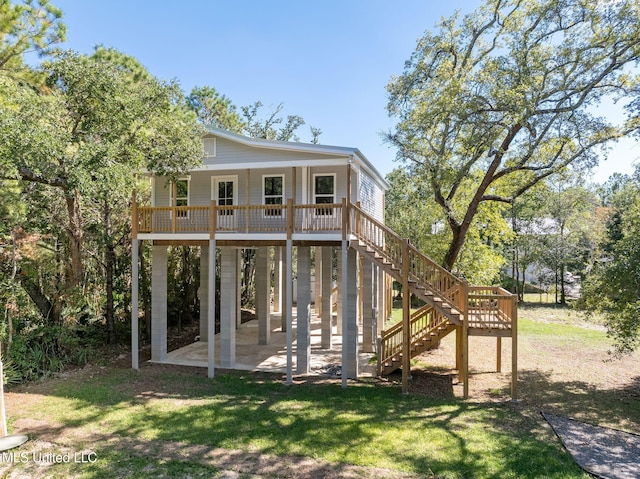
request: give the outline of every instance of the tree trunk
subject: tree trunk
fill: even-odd
[[[69,276],[69,286],[73,287],[80,284],[84,275],[82,258],[83,236],[83,230],[80,206],[80,194],[76,191],[65,190],[65,197],[69,221],[68,225],[69,239],[69,250],[71,262],[71,268]]]
[[[566,305],[565,283],[564,277],[565,275],[565,265],[566,264],[562,263],[560,273],[561,271],[560,280],[561,288],[560,303],[564,305],[565,303]]]
[[[61,306],[56,302],[51,302],[42,291],[39,285],[30,279],[26,274],[21,274],[21,284],[23,288],[27,293],[38,309],[43,318],[51,320],[55,324],[61,324]]]

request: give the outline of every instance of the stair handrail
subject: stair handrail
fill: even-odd
[[[453,308],[459,308],[460,300],[457,295],[462,289],[463,281],[422,253],[409,243],[409,272],[410,278],[437,294]],[[351,232],[367,245],[372,247],[379,254],[388,261],[398,266],[402,264],[402,244],[406,241],[387,226],[378,221],[355,204],[351,203],[349,208],[351,216]],[[388,239],[392,239],[395,245],[387,246]]]
[[[410,326],[410,345],[412,346],[421,341],[434,330],[447,322],[447,318],[438,312],[433,306],[426,304],[417,310],[411,313]],[[403,322],[396,323],[386,330],[383,330],[379,339],[380,349],[378,352],[378,358],[379,368],[398,354],[402,353],[403,337]]]

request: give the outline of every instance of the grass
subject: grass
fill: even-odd
[[[178,441],[181,445],[254,451],[282,456],[304,456],[331,462],[370,466],[418,474],[431,470],[439,477],[499,477],[504,478],[583,477],[567,455],[556,445],[536,437],[537,424],[504,404],[438,400],[417,396],[402,397],[396,387],[377,385],[373,382],[360,382],[344,390],[334,384],[302,384],[292,387],[285,386],[277,379],[251,374],[225,374],[212,381],[196,375],[186,376],[181,372],[158,374],[149,367],[137,374],[127,370],[113,370],[87,381],[81,378],[58,382],[46,399],[23,410],[21,416],[47,421],[62,429],[74,428],[74,437],[89,438],[100,436],[100,441],[82,444],[96,452],[98,461],[85,469],[80,477],[119,477],[123,469],[131,469],[129,477],[136,477],[150,462],[112,445],[114,438],[133,444],[145,444],[151,451],[155,445]],[[214,472],[209,465],[171,459],[160,463],[165,472],[155,470],[171,477],[193,476],[201,467],[206,474]],[[154,391],[143,395],[136,385],[140,375],[153,375]],[[59,478],[75,472],[58,464]]]
[[[224,469],[237,467],[249,477],[256,472],[251,466],[267,457],[277,457],[269,477],[325,477],[327,466],[339,477],[340,468],[347,464],[388,470],[377,477],[397,477],[406,473],[421,477],[454,478],[586,478],[538,414],[542,410],[629,429],[640,422],[640,407],[637,393],[640,370],[636,361],[618,365],[603,363],[608,345],[605,333],[566,308],[524,306],[520,311],[521,402],[508,402],[508,375],[482,374],[485,342],[489,352],[495,343],[478,337],[470,356],[476,374],[472,378],[472,400],[423,394],[401,395],[397,385],[372,379],[354,382],[346,390],[328,380],[284,386],[280,376],[235,372],[208,379],[202,369],[145,366],[138,373],[127,369],[91,367],[65,378],[34,385],[16,393],[8,408],[12,427],[31,430],[31,448],[95,452],[97,461],[90,464],[59,464],[43,469],[31,463],[11,465],[28,476],[95,478],[139,477],[219,477]],[[432,370],[445,374],[450,346],[444,342],[441,352],[420,359]],[[239,451],[246,461],[215,458],[224,451]],[[623,386],[614,380],[625,374],[636,382]],[[289,465],[308,468],[299,475],[284,470]],[[313,459],[315,465],[297,465],[300,457]],[[360,477],[372,476],[371,469],[364,469]],[[442,355],[443,366],[434,362]]]

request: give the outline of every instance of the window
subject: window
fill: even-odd
[[[325,175],[316,174],[314,177],[314,203],[319,205],[322,204],[330,204],[335,203],[335,188],[336,176],[335,174]],[[333,215],[333,208],[316,208],[315,213],[318,216],[329,216]]]
[[[203,141],[203,156],[206,158],[211,158],[216,157],[216,151],[217,145],[216,138],[205,138]]]
[[[279,175],[277,176],[263,176],[263,205],[284,205],[284,175]],[[265,211],[265,216],[273,216],[282,217],[282,208],[267,209]]]
[[[189,206],[189,194],[190,178],[181,178],[177,180],[171,184],[170,195],[170,205],[173,206],[184,207]],[[188,212],[185,210],[181,211],[178,211],[177,218],[183,218],[188,216]],[[175,194],[175,200],[173,199]]]

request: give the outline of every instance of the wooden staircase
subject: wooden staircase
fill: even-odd
[[[468,396],[468,337],[475,335],[498,337],[498,346],[502,337],[513,337],[512,368],[512,397],[516,397],[517,363],[517,297],[501,288],[495,287],[469,286],[466,280],[459,278],[436,263],[390,229],[373,218],[356,205],[350,204],[345,227],[349,233],[349,246],[380,266],[385,272],[402,284],[403,292],[409,291],[427,304],[415,312],[410,312],[409,295],[403,294],[403,321],[382,332],[378,342],[378,373],[383,376],[399,368],[403,368],[403,392],[407,389],[406,383],[409,373],[410,359],[436,346],[440,340],[452,332],[457,330],[456,361],[464,387],[464,396]],[[498,351],[498,371],[500,368],[500,351]]]

